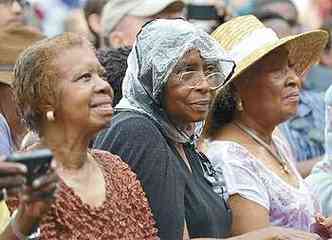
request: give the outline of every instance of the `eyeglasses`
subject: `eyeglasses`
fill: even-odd
[[[30,7],[30,3],[26,0],[0,0],[0,5],[5,5],[7,7],[12,7],[15,2],[19,4],[22,8],[25,8]]]
[[[225,83],[226,79],[224,75],[220,72],[204,73],[201,71],[185,71],[187,72],[182,72],[178,80],[187,86],[192,88],[196,88],[204,79],[207,80],[207,81],[211,90],[215,90],[219,88]]]

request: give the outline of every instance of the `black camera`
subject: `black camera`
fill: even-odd
[[[25,165],[27,168],[28,173],[27,174],[27,185],[31,185],[34,180],[43,175],[46,174],[50,167],[50,166],[53,156],[52,152],[48,149],[41,149],[39,150],[35,150],[27,152],[21,152],[23,153],[18,152],[14,153],[7,157],[6,161],[19,163]]]

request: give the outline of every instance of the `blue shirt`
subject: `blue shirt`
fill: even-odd
[[[1,113],[0,116],[0,155],[4,155],[7,156],[13,151],[14,147],[14,146],[11,134],[10,129],[5,118]]]
[[[308,160],[317,157],[321,156],[325,153],[324,140],[325,116],[325,105],[323,96],[319,93],[314,92],[306,90],[302,90],[300,93],[300,100],[297,115],[279,126],[282,133],[286,138],[292,148],[294,158],[298,161]]]

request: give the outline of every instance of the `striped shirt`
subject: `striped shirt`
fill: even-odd
[[[321,156],[325,153],[324,139],[325,117],[325,106],[324,99],[322,94],[311,91],[305,90],[300,91],[300,100],[297,115],[285,122],[279,125],[279,127],[282,133],[286,138],[291,146],[294,157],[297,161],[309,160],[310,159]]]

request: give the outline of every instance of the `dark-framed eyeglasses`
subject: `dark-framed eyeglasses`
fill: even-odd
[[[14,3],[18,3],[22,8],[26,8],[30,7],[30,2],[26,0],[0,0],[0,5],[5,5],[7,7],[12,7]]]

